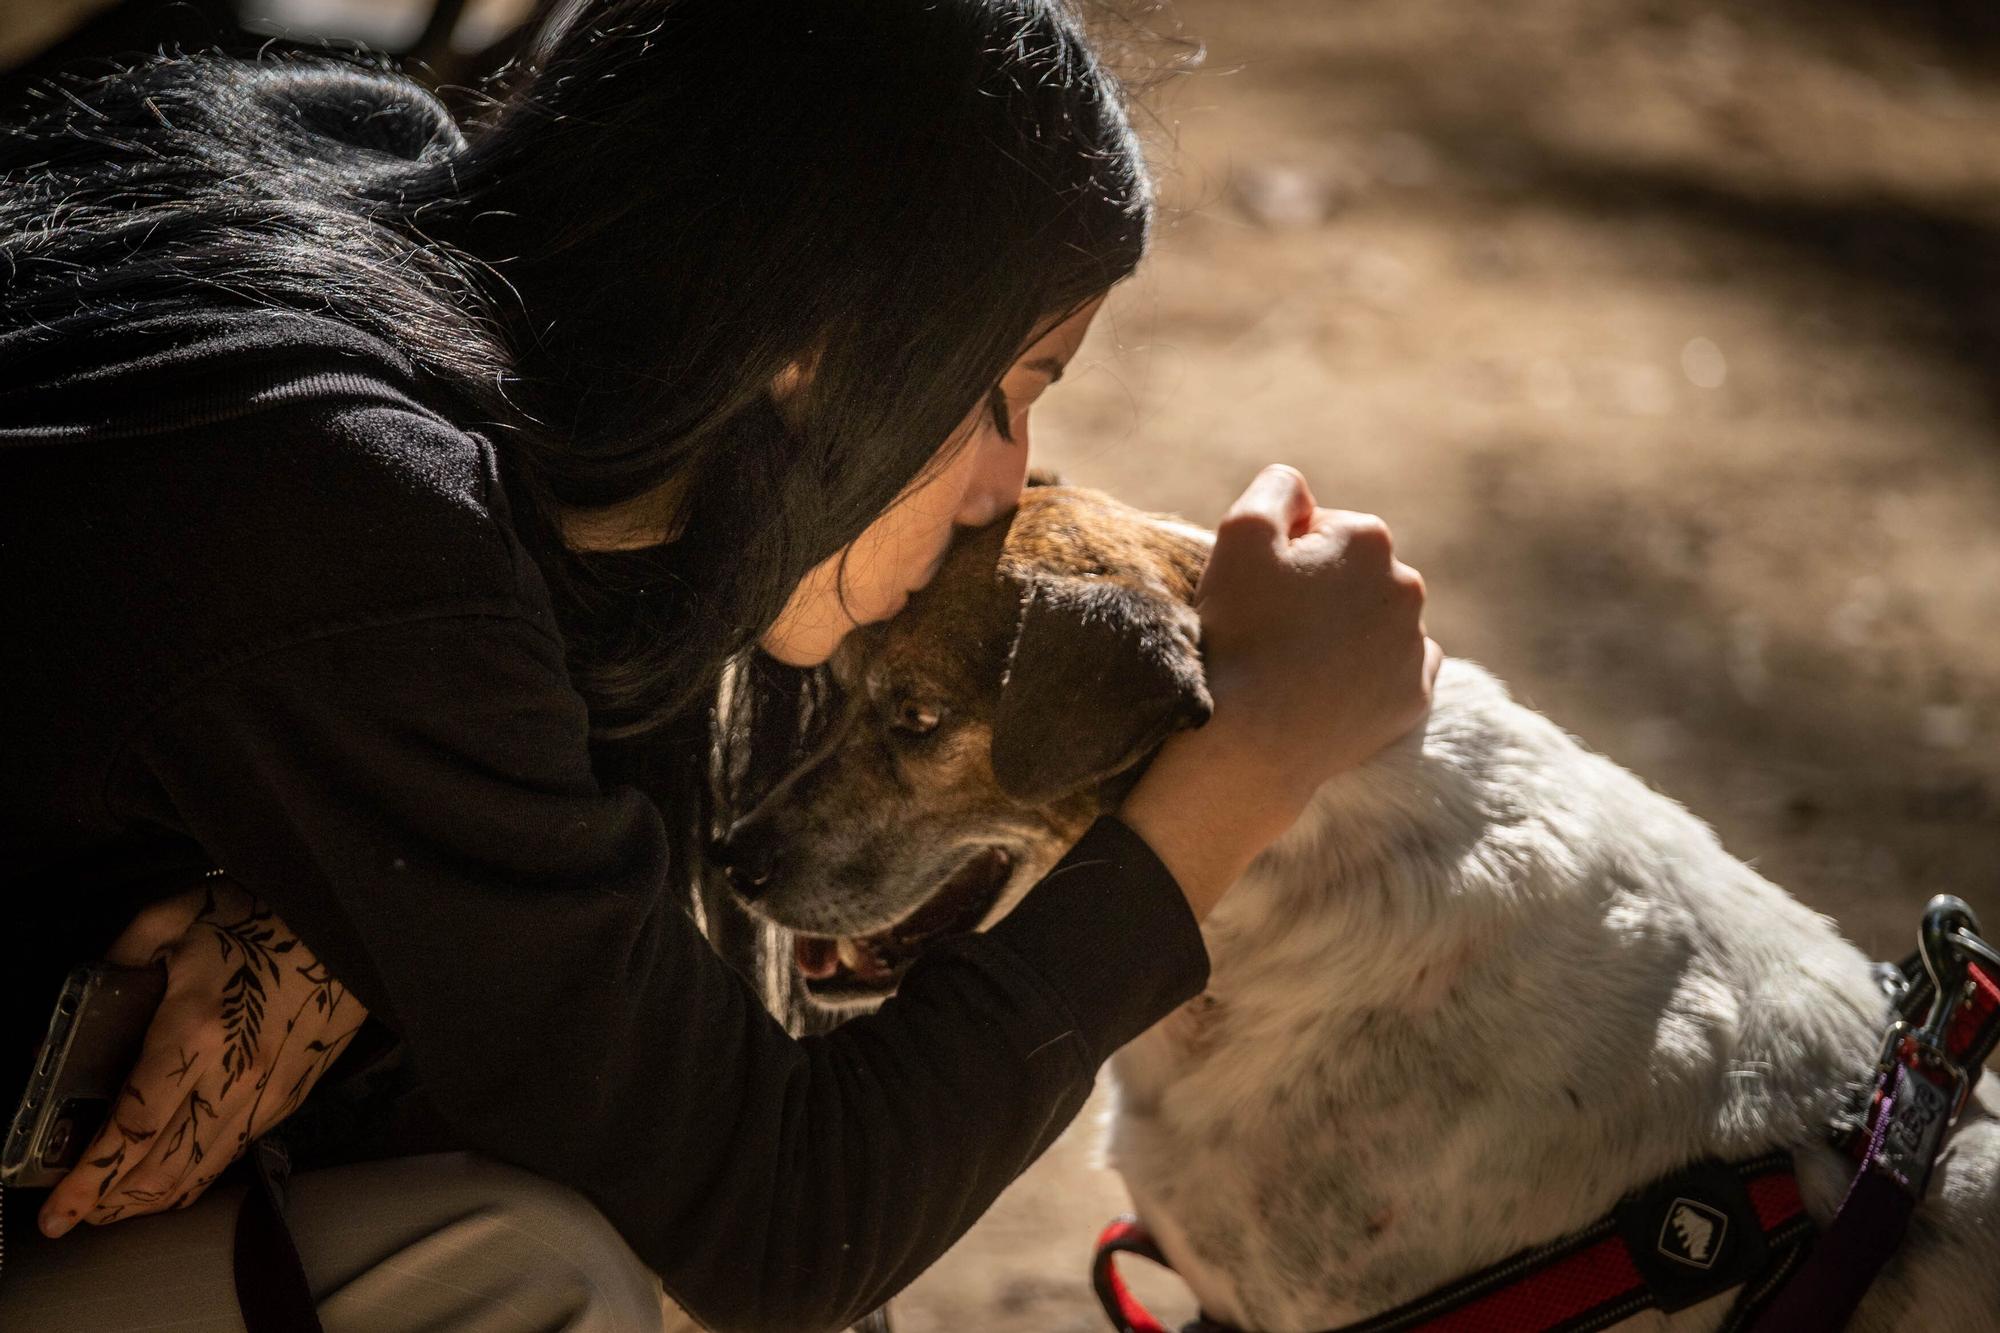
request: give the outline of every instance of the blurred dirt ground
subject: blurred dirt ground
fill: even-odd
[[[1150,97],[1169,218],[1145,270],[1117,294],[1076,367],[1036,413],[1036,454],[1071,479],[1210,522],[1262,462],[1299,465],[1325,502],[1383,513],[1431,589],[1431,630],[1451,652],[1487,663],[1529,702],[1715,824],[1727,844],[1881,955],[1905,953],[1928,895],[1959,893],[2000,929],[2000,14],[1985,6],[1526,0],[1502,6],[1431,0],[1188,0],[1174,10],[1208,62]],[[1122,1202],[1115,1182],[1092,1170],[1093,1113],[896,1307],[898,1332],[1078,1333],[1102,1327],[1084,1281],[1090,1238]]]
[[[1172,12],[1208,60],[1147,98],[1168,213],[1145,271],[1117,294],[1082,358],[1035,416],[1037,460],[1142,504],[1210,521],[1264,461],[1302,467],[1325,502],[1383,513],[1430,584],[1432,630],[1450,651],[1485,662],[1528,701],[1717,825],[1726,843],[1882,955],[1905,952],[1929,894],[1957,892],[2000,926],[2000,13],[1984,0],[1770,0],[1756,7],[1685,0],[1185,0]],[[1091,1166],[1093,1112],[896,1306],[898,1333],[1081,1333],[1101,1327],[1084,1278],[1090,1238],[1123,1201],[1115,1180]],[[94,0],[9,0],[1,28]],[[270,0],[309,18],[338,0]]]

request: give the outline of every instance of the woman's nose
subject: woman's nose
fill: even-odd
[[[959,526],[973,528],[980,527],[990,522],[1001,512],[1002,506],[998,497],[989,492],[973,496],[968,496],[953,521]]]
[[[1025,419],[1017,427],[1014,441],[993,449],[974,478],[955,518],[957,524],[968,527],[981,527],[1017,504],[1026,478],[1028,456]]]

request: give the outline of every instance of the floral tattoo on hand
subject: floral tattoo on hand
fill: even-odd
[[[360,1029],[368,1013],[271,908],[222,876],[210,876],[199,887],[145,909],[113,946],[108,960],[136,965],[164,959],[169,974],[166,995],[149,1028],[141,1056],[107,1123],[75,1169],[53,1190],[40,1215],[45,1234],[60,1235],[80,1220],[98,1224],[189,1205],[263,1132],[296,1110]]]

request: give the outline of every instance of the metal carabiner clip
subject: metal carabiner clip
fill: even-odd
[[[1907,1030],[1907,1036],[1922,1048],[1928,1057],[1953,1075],[1955,1084],[1950,1120],[1955,1123],[1974,1085],[1977,1071],[1968,1069],[1951,1053],[1947,1040],[1950,1023],[1969,992],[1969,952],[1987,953],[1980,938],[1978,919],[1968,904],[1952,895],[1934,895],[1926,908],[1920,928],[1920,956],[1932,990],[1931,1008],[1921,1024]],[[1969,939],[1981,947],[1969,949],[1965,943]]]
[[[1979,928],[1977,918],[1969,906],[1956,896],[1940,894],[1930,899],[1920,925],[1920,956],[1935,993],[1929,1012],[1918,1033],[1942,1050],[1947,1027],[1966,993],[1968,961],[1960,940],[1962,931],[1977,939]]]

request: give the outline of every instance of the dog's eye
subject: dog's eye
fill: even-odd
[[[941,710],[935,706],[915,699],[906,699],[899,704],[895,712],[894,725],[897,730],[913,735],[926,735],[935,730],[939,723]]]

